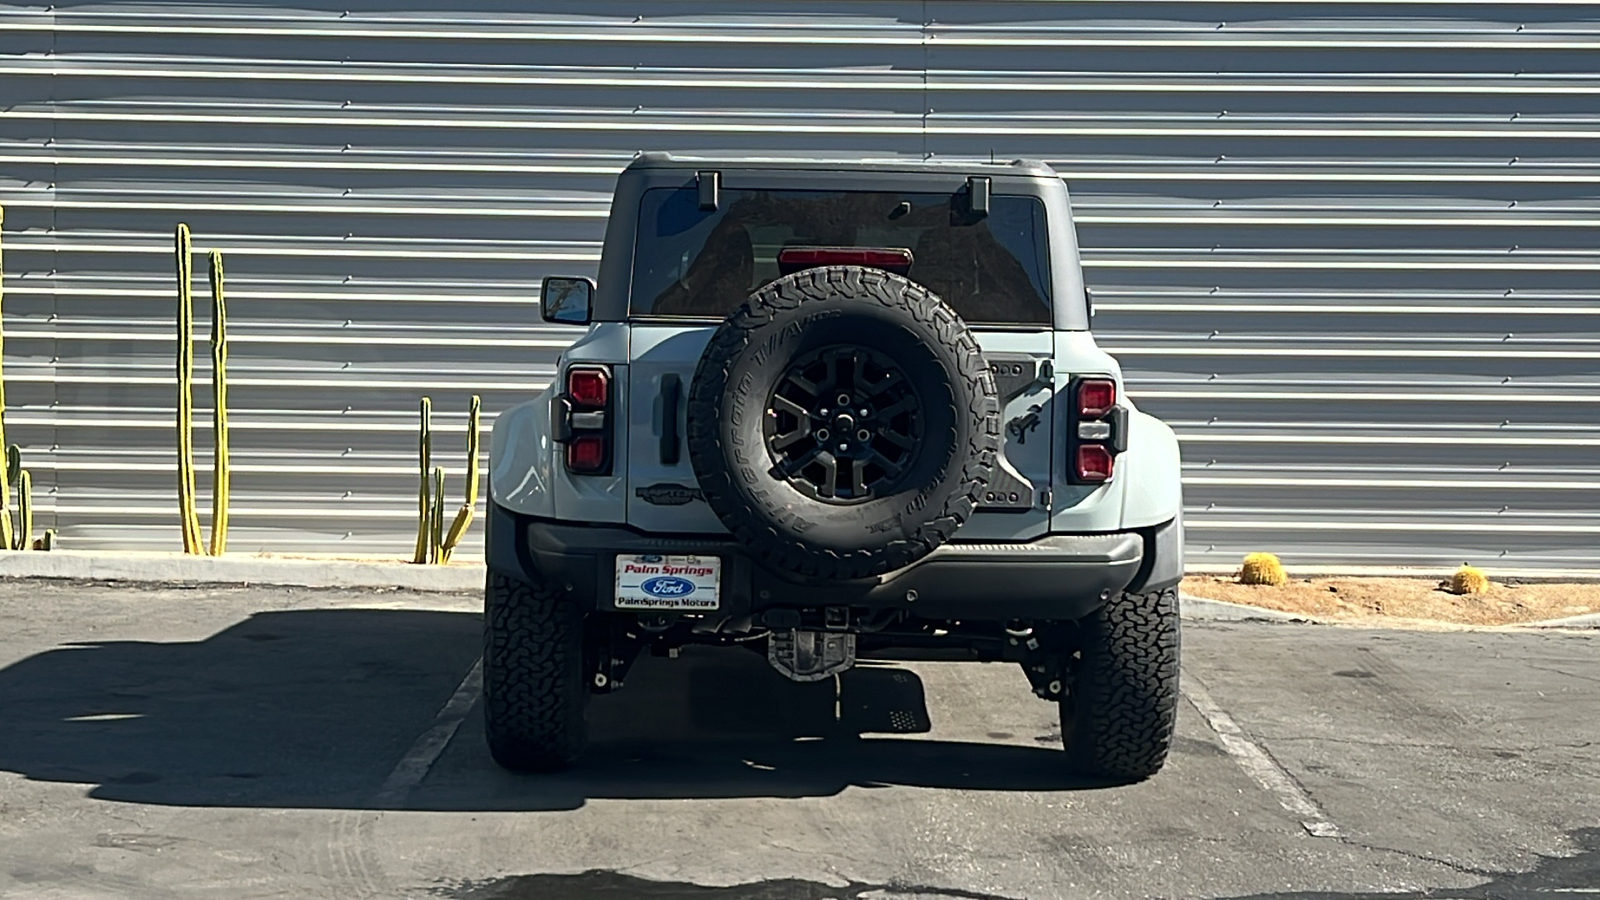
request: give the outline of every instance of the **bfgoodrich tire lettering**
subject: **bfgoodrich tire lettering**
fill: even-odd
[[[1156,774],[1163,766],[1171,746],[1179,694],[1180,633],[1176,587],[1157,592],[1121,595],[1081,621],[1081,660],[1069,694],[1061,700],[1062,731],[1071,767],[1085,775],[1119,781],[1138,781]]]
[[[486,585],[484,619],[483,701],[487,742],[493,758],[503,767],[519,771],[547,771],[562,768],[578,758],[586,741],[584,710],[588,694],[583,678],[583,617],[579,606],[543,584],[529,584],[490,572]]]
[[[1000,441],[1000,417],[994,382],[974,337],[959,316],[934,294],[899,275],[852,265],[809,269],[779,279],[758,290],[716,330],[702,357],[689,392],[687,447],[705,499],[724,524],[757,559],[776,570],[821,579],[849,579],[875,575],[911,564],[951,537],[975,509],[995,467]],[[831,347],[867,348],[893,361],[915,387],[921,437],[916,455],[880,494],[839,504],[811,495],[776,473],[763,427],[774,390],[793,362]]]

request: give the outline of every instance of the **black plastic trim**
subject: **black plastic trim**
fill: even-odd
[[[682,393],[681,377],[673,372],[663,375],[661,385],[662,411],[662,428],[659,449],[659,460],[662,465],[673,466],[679,463],[681,441],[678,427],[679,409]]]
[[[991,180],[988,176],[969,176],[967,180],[968,206],[972,215],[976,217],[986,217],[990,211]]]
[[[1112,429],[1109,444],[1114,456],[1119,455],[1128,449],[1128,438],[1130,427],[1130,413],[1126,406],[1114,406],[1109,416]]]
[[[717,209],[720,201],[720,193],[721,175],[720,171],[699,171],[696,176],[698,209],[708,211]]]
[[[556,395],[550,398],[550,418],[551,438],[553,442],[563,444],[570,441],[572,436],[571,417],[572,407],[570,403],[564,396]]]
[[[1126,588],[1130,592],[1147,592],[1165,589],[1181,582],[1184,572],[1184,546],[1181,512],[1176,518],[1158,526],[1142,530],[1145,544],[1142,562],[1138,572]]]

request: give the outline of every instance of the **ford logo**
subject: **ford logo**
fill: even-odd
[[[656,576],[643,581],[640,586],[641,591],[650,596],[660,598],[672,598],[688,596],[695,591],[695,585],[687,579],[674,576]]]

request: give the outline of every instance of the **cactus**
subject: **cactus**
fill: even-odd
[[[18,521],[13,550],[29,550],[32,546],[33,512],[31,490],[31,477],[28,471],[21,469],[18,487]]]
[[[31,540],[32,520],[31,477],[22,467],[21,448],[15,444],[5,447],[5,475],[8,485],[17,489],[18,512],[17,521],[14,525],[9,520],[9,509],[6,514],[11,537],[5,547],[14,550],[29,550]]]
[[[440,563],[448,563],[451,554],[470,526],[478,496],[481,398],[474,394],[470,400],[467,443],[467,468],[465,494],[465,501],[458,511],[443,541]]]
[[[432,504],[430,493],[431,433],[430,429],[431,399],[424,396],[420,402],[419,445],[419,464],[420,480],[419,487],[418,528],[413,563],[422,564],[429,562],[432,542]]]
[[[469,527],[478,496],[481,399],[474,394],[469,409],[467,448],[467,481],[465,501],[447,528],[445,518],[445,473],[443,467],[432,466],[431,445],[431,398],[425,397],[420,400],[419,451],[418,526],[413,562],[417,564],[445,564]]]
[[[1250,553],[1244,559],[1239,574],[1239,581],[1244,584],[1278,586],[1287,583],[1288,577],[1278,558],[1271,553]]]
[[[435,467],[433,471],[433,490],[432,507],[430,513],[430,535],[429,562],[438,564],[444,562],[443,535],[445,475],[443,467]]]
[[[57,536],[54,529],[46,529],[43,534],[40,544],[40,549],[47,551],[53,550],[56,542]]]
[[[13,468],[9,463],[9,456],[5,463],[5,471],[0,472],[0,546],[9,547],[13,544],[13,537],[10,516],[10,484],[13,479]],[[0,446],[4,446],[4,426],[3,422],[5,407],[3,368],[0,368]],[[3,324],[0,324],[0,361],[3,361]],[[0,287],[0,323],[3,323],[3,287]],[[0,275],[3,275],[3,256],[0,256]],[[0,208],[0,225],[3,225],[3,208]]]
[[[1489,580],[1482,571],[1467,564],[1463,564],[1452,576],[1448,585],[1450,592],[1458,595],[1479,594],[1487,592],[1490,586]]]
[[[190,231],[187,225],[179,223],[175,235],[176,270],[178,283],[178,336],[177,365],[178,387],[177,412],[177,442],[179,473],[179,502],[184,552],[190,554],[202,554],[199,520],[195,503],[195,482],[192,425],[193,404],[192,395],[193,357],[192,263]]]
[[[219,556],[225,553],[229,516],[231,470],[230,465],[226,378],[227,346],[226,319],[223,278],[223,260],[220,251],[212,250],[209,256],[209,277],[212,299],[212,327],[211,334],[214,448],[212,529],[209,546],[210,555]]]

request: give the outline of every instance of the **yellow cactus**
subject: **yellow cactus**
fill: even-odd
[[[1449,588],[1450,592],[1458,595],[1479,594],[1487,592],[1490,586],[1490,581],[1482,571],[1469,565],[1464,564],[1451,577],[1449,581]]]
[[[444,467],[435,467],[433,471],[433,489],[432,506],[429,518],[430,531],[429,548],[429,562],[442,563],[446,559],[443,545],[445,476]]]
[[[14,539],[10,518],[10,494],[9,485],[14,475],[8,460],[0,462],[0,546],[11,547]],[[0,370],[0,447],[6,446],[4,436],[4,419],[5,403],[3,370]],[[0,324],[0,359],[3,359],[3,324]],[[3,287],[0,287],[0,307],[3,307]],[[0,275],[3,275],[3,256],[0,256]],[[3,207],[0,207],[0,225],[3,225]],[[3,322],[3,314],[0,314],[0,322]]]
[[[192,425],[193,405],[192,393],[193,355],[192,261],[190,231],[187,225],[181,223],[176,227],[175,242],[176,264],[178,284],[178,336],[177,369],[178,381],[177,424],[179,479],[179,500],[183,545],[185,554],[202,554],[201,531],[196,507]]]
[[[470,400],[467,445],[467,467],[465,501],[458,511],[443,541],[440,563],[448,563],[451,554],[470,526],[478,496],[481,398],[474,394]]]
[[[31,488],[31,477],[28,471],[24,469],[19,472],[18,495],[19,506],[18,525],[13,550],[32,550],[33,514]]]
[[[1279,559],[1271,553],[1260,552],[1248,554],[1244,559],[1238,575],[1241,584],[1280,586],[1287,583],[1288,577]]]
[[[431,420],[431,399],[424,396],[420,402],[419,445],[419,462],[420,480],[419,487],[418,528],[413,560],[414,564],[424,564],[430,561],[432,541],[432,503],[430,494]]]
[[[212,250],[209,257],[209,278],[213,303],[211,341],[212,363],[214,454],[212,528],[209,547],[210,555],[219,556],[225,552],[229,517],[231,475],[227,410],[226,369],[227,355],[226,316],[223,279],[223,261],[220,251]]]

